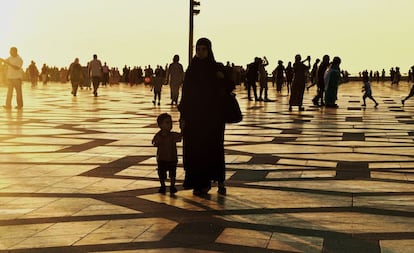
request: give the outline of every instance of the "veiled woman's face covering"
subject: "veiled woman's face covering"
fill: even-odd
[[[206,59],[208,56],[208,47],[205,45],[197,45],[196,48],[196,57],[200,59]]]

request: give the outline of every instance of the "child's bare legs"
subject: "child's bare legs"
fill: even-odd
[[[158,173],[160,184],[161,185],[158,191],[160,193],[164,194],[166,191],[165,179],[166,177],[166,172],[159,169],[158,168]]]
[[[375,104],[375,108],[376,107],[379,105],[376,100],[371,96],[373,95],[370,95],[364,94],[363,98],[363,102],[362,106],[366,106],[366,99],[367,97],[371,99]]]
[[[177,192],[177,190],[175,186],[175,181],[176,181],[175,177],[171,177],[170,180],[170,193],[172,194]]]

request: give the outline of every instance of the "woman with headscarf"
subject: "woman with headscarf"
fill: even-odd
[[[181,101],[178,107],[180,114],[180,126],[182,130],[183,138],[183,163],[185,171],[185,178],[183,186],[187,189],[193,189],[193,194],[199,196],[207,194],[211,187],[211,181],[218,181],[218,190],[219,194],[226,194],[226,189],[224,184],[225,176],[224,143],[224,138],[225,124],[223,116],[223,95],[231,89],[225,79],[225,73],[224,66],[216,62],[214,57],[210,40],[206,38],[200,38],[196,44],[196,55],[191,61],[185,75],[183,84]]]
[[[330,67],[326,70],[324,78],[325,86],[325,106],[327,107],[336,108],[339,106],[336,104],[338,88],[340,80],[340,68],[339,66],[342,60],[338,57],[334,57],[334,58]]]

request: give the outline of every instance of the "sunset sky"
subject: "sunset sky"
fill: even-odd
[[[320,58],[325,54],[341,57],[343,62],[341,67],[353,73],[366,69],[380,70],[384,67],[387,72],[393,66],[399,66],[405,74],[414,63],[413,50],[413,26],[414,0],[220,0],[201,0],[201,12],[194,20],[194,42],[200,37],[211,38],[216,59],[223,62],[229,61],[244,66],[256,56],[267,56],[270,62],[267,70],[271,72],[280,58],[283,62],[293,61],[295,54],[310,55],[313,59]],[[188,59],[188,19],[189,0],[2,0],[0,19],[0,57],[7,57],[10,46],[17,46],[26,66],[33,60],[40,66],[44,63],[60,67],[67,66],[78,56],[82,65],[91,59],[94,53],[109,65],[120,68],[126,64],[130,66],[164,65],[171,62],[174,54],[180,54],[182,64],[186,67]]]

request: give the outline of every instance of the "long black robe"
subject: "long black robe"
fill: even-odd
[[[224,137],[225,125],[223,117],[223,94],[226,92],[223,80],[217,77],[217,72],[221,71],[222,67],[214,61],[202,60],[194,58],[186,72],[182,90],[182,98],[179,107],[181,117],[185,122],[185,126],[183,130],[183,161],[185,172],[184,188],[199,190],[205,188],[211,187],[211,181],[216,180],[224,183],[225,171],[224,142]]]

